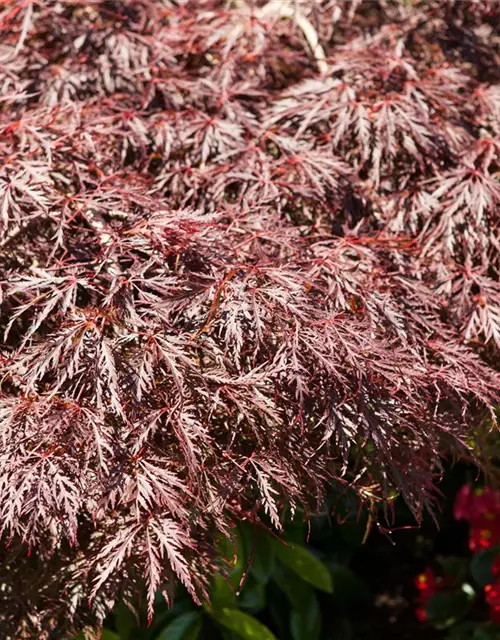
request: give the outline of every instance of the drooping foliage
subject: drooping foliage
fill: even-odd
[[[1,625],[19,637],[100,621],[118,596],[127,598],[145,583],[151,610],[155,591],[179,579],[200,599],[211,563],[214,535],[241,519],[256,521],[261,508],[278,530],[284,505],[317,508],[326,482],[353,487],[362,499],[377,503],[400,491],[417,517],[432,498],[441,455],[470,455],[469,431],[492,412],[500,384],[496,352],[500,345],[499,158],[500,113],[498,3],[490,1],[301,0],[297,1],[147,0],[5,0],[0,17],[0,182],[1,377],[0,418]]]

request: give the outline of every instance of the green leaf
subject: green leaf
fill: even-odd
[[[268,536],[254,526],[245,523],[242,527],[242,533],[244,541],[246,557],[251,559],[250,572],[256,580],[263,583],[267,583],[273,573],[275,565],[275,557],[274,548]]]
[[[213,608],[218,609],[225,607],[236,607],[236,593],[239,587],[245,564],[245,554],[242,537],[239,531],[234,530],[232,540],[225,537],[220,538],[218,544],[219,557],[223,559],[223,565],[220,573],[215,575],[212,580],[210,599],[210,603]]]
[[[120,639],[121,640],[133,640],[137,637],[138,623],[133,613],[123,602],[119,602],[114,611],[115,623],[116,630]]]
[[[271,580],[266,589],[268,596],[267,609],[273,621],[273,624],[277,631],[278,638],[287,638],[289,631],[289,625],[290,607],[289,600],[275,582]]]
[[[197,607],[194,603],[191,596],[182,584],[178,584],[175,593],[175,598],[172,603],[166,601],[162,591],[168,591],[168,585],[164,585],[164,589],[158,590],[155,596],[154,607],[155,605],[155,619],[159,613],[167,613],[172,618],[183,613],[196,610]]]
[[[211,614],[213,618],[218,624],[235,633],[241,638],[251,640],[276,640],[274,634],[264,625],[257,620],[252,616],[237,609],[225,608],[219,611],[215,611]]]
[[[294,640],[316,640],[319,636],[321,629],[321,615],[315,591],[310,585],[285,566],[280,566],[276,569],[273,579],[288,599],[293,609],[290,615],[290,629]]]
[[[358,520],[354,521],[346,521],[339,525],[339,532],[345,543],[351,547],[355,548],[361,546],[366,535],[367,529],[367,517],[363,516]]]
[[[426,611],[429,622],[438,628],[445,628],[455,624],[466,615],[470,607],[470,597],[463,591],[449,593],[438,593],[430,598],[426,606]]]
[[[293,640],[319,640],[322,626],[321,613],[314,591],[309,601],[307,607],[302,607],[300,611],[292,611],[290,618],[290,627]]]
[[[210,604],[213,609],[221,609],[225,607],[231,607],[236,606],[236,598],[235,591],[227,578],[219,574],[213,577],[210,595]]]
[[[266,595],[265,584],[257,581],[251,575],[245,583],[242,593],[238,600],[240,607],[251,610],[253,613],[259,611],[265,608],[266,602]]]
[[[497,546],[486,550],[474,556],[470,564],[470,570],[473,577],[477,584],[481,587],[483,587],[495,581],[495,578],[491,572],[491,567],[495,558],[499,555],[500,550]]]
[[[284,526],[287,540],[294,543],[301,544],[307,536],[308,526],[303,513],[301,518],[301,510],[299,509],[292,520],[287,516]]]
[[[297,544],[293,544],[286,545],[276,541],[274,544],[277,557],[284,565],[288,567],[304,580],[313,586],[329,593],[333,592],[332,578],[328,569],[320,560],[304,547]]]
[[[286,567],[280,566],[276,570],[273,579],[280,589],[285,594],[293,609],[299,612],[307,610],[315,596],[314,590],[308,583],[304,581],[296,574]]]
[[[200,633],[202,625],[202,615],[198,612],[189,612],[180,615],[173,620],[157,637],[156,640],[196,640]]]
[[[243,540],[241,533],[238,529],[234,529],[232,533],[232,540],[225,538],[221,538],[219,545],[221,557],[224,557],[229,566],[228,573],[231,583],[236,590],[239,586],[240,582],[246,564],[245,551]]]
[[[465,558],[451,556],[439,558],[439,563],[443,569],[444,574],[453,578],[457,583],[461,583],[467,578],[469,566],[469,561]]]
[[[451,629],[449,634],[446,638],[446,640],[473,640],[473,636],[475,631],[477,627],[477,622],[471,621],[467,621],[455,626]]]
[[[352,570],[345,565],[334,562],[327,562],[327,566],[333,578],[335,601],[341,606],[343,610],[354,607],[358,607],[360,604],[369,602],[371,598],[370,592],[366,586]]]
[[[490,623],[486,623],[481,625],[477,625],[476,629],[472,637],[475,640],[497,640],[500,636],[500,626]]]

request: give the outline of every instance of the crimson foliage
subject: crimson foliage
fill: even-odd
[[[147,0],[4,0],[0,17],[0,275],[2,291],[0,521],[3,538],[0,601],[1,627],[27,636],[101,620],[118,596],[128,598],[144,580],[151,613],[155,591],[178,577],[195,597],[203,597],[215,535],[240,519],[257,520],[261,508],[278,530],[283,506],[316,508],[326,483],[350,484],[364,500],[387,500],[399,490],[417,516],[432,497],[441,454],[469,455],[468,430],[492,410],[500,385],[496,354],[500,341],[500,260],[498,231],[500,127],[498,4],[492,1],[301,0],[297,1]]]

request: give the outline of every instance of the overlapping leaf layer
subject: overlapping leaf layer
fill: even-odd
[[[0,523],[3,542],[0,599],[0,623],[18,637],[82,627],[86,620],[101,620],[115,600],[145,582],[151,611],[156,590],[178,577],[196,597],[202,597],[215,531],[225,531],[235,519],[255,519],[262,508],[277,529],[284,505],[318,506],[326,482],[352,486],[362,498],[377,501],[401,492],[417,516],[431,496],[441,454],[468,455],[468,430],[492,410],[500,385],[496,352],[500,345],[499,160],[500,115],[498,6],[497,2],[353,0],[257,2],[211,0],[5,1],[0,16],[0,246],[1,312]]]

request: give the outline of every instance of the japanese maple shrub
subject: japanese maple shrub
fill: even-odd
[[[242,519],[258,522],[260,511],[279,530],[283,506],[316,508],[326,483],[350,486],[371,505],[401,493],[417,516],[432,503],[442,455],[471,456],[469,433],[491,416],[500,385],[497,350],[500,345],[499,160],[500,117],[498,3],[493,1],[287,0],[260,2],[245,0],[3,0],[0,17],[0,253],[1,306],[0,487],[0,625],[9,637],[40,637],[100,622],[118,597],[129,599],[145,584],[150,612],[159,587],[168,595],[178,578],[196,598],[203,598],[214,555],[214,537]]]

